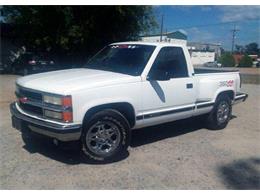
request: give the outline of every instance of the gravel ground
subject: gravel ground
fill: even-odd
[[[39,138],[35,141],[24,144],[18,131],[11,127],[9,105],[14,99],[14,82],[17,76],[7,75],[0,75],[0,146],[1,150],[0,189],[260,189],[260,104],[259,100],[260,94],[260,85],[242,85],[243,91],[248,93],[249,97],[247,101],[238,105],[233,108],[233,118],[226,129],[221,131],[212,131],[205,129],[201,123],[193,119],[133,131],[133,138],[129,153],[117,161],[109,164],[94,164],[83,159],[75,148],[60,148],[55,146],[48,140]]]

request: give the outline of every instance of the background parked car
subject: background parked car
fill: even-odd
[[[13,53],[9,52],[12,54],[7,55],[3,55],[5,54],[1,53],[2,55],[0,57],[0,74],[12,73],[11,72],[11,66],[12,64],[15,60],[15,55],[14,57]]]
[[[43,53],[37,54],[35,54],[31,52],[26,52],[20,56],[13,62],[12,67],[12,73],[16,73],[25,75],[30,74],[43,72],[50,71],[58,69],[57,65],[54,62],[48,55]]]
[[[253,67],[259,68],[260,66],[260,59],[256,59],[258,60],[254,60],[253,63]]]
[[[0,73],[1,75],[4,71],[4,70],[1,60],[0,62]]]

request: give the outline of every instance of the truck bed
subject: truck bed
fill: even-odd
[[[215,68],[206,68],[202,67],[204,68],[194,68],[194,73],[197,74],[202,74],[217,73],[225,73],[234,72],[238,72],[240,71],[235,69],[231,69]]]

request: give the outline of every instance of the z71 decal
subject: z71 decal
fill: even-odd
[[[220,83],[220,87],[224,86],[228,87],[232,87],[234,83],[234,80],[230,80],[228,81],[221,81]]]

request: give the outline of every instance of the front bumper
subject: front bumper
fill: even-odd
[[[79,140],[81,135],[81,129],[82,131],[81,125],[73,125],[69,124],[63,125],[44,121],[27,116],[21,113],[16,107],[15,103],[11,103],[13,104],[10,104],[10,111],[12,115],[12,126],[17,129],[20,130],[25,127],[36,133],[44,135],[62,141],[72,141]]]
[[[234,99],[233,104],[237,104],[238,103],[243,102],[248,98],[248,94],[244,93],[237,93]]]

